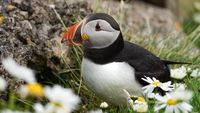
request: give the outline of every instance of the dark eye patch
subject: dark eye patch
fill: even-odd
[[[101,31],[102,30],[98,22],[95,27],[96,32],[97,31]]]

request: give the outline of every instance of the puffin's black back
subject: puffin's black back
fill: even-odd
[[[170,80],[170,71],[167,65],[161,60],[150,52],[143,48],[135,44],[125,41],[124,42],[121,34],[116,41],[113,44],[106,48],[98,49],[85,48],[84,53],[85,53],[84,56],[85,57],[89,59],[98,64],[105,64],[113,62],[126,62],[135,69],[135,75],[137,80],[143,85],[147,85],[147,83],[141,79],[141,78],[145,76],[150,77],[154,77],[158,79],[162,82],[165,82]]]
[[[167,64],[166,64],[161,60],[150,52],[143,48],[135,44],[128,42],[125,41],[124,46],[124,48],[120,52],[113,60],[113,61],[122,62],[126,62],[130,65],[135,69],[135,75],[137,79],[141,84],[146,85],[148,84],[140,78],[146,76],[151,78],[154,77],[158,79],[162,82],[165,82],[170,80],[170,71]]]

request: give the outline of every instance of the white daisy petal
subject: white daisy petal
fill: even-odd
[[[173,91],[175,92],[171,93],[171,97],[174,98],[179,99],[177,100],[189,101],[192,97],[193,93],[191,91],[187,90],[175,90]]]
[[[0,91],[4,91],[5,90],[7,86],[7,82],[5,81],[6,80],[1,77],[0,78]]]
[[[151,83],[152,81],[150,78],[145,76],[147,78],[140,78],[143,80],[147,82],[147,83]]]
[[[148,106],[146,102],[142,103],[133,104],[135,105],[133,107],[134,111],[141,113],[147,112]]]
[[[36,113],[46,113],[44,112],[45,110],[44,106],[40,103],[35,103],[33,107]]]
[[[53,88],[49,87],[45,87],[44,90],[45,95],[52,103],[61,104],[59,105],[63,106],[70,111],[74,110],[77,106],[80,101],[80,98],[76,95],[75,95],[71,89],[64,88],[58,85],[54,85],[56,86],[51,87]]]
[[[180,110],[177,108],[174,109],[175,113],[180,113]]]
[[[163,108],[164,105],[165,108],[165,113],[178,113],[185,112],[183,113],[191,112],[192,110],[192,106],[188,103],[189,101],[192,97],[192,92],[187,90],[175,90],[172,92],[168,93],[167,92],[165,96],[155,95],[156,102],[155,105],[154,109],[155,111],[159,111],[160,108]]]
[[[100,104],[100,108],[107,108],[108,107],[108,103],[107,102],[103,102]]]
[[[153,81],[150,77],[147,77],[147,79],[149,82],[150,83],[154,82]]]
[[[141,79],[149,83],[149,85],[142,87],[143,91],[143,93],[149,95],[147,94],[156,93],[158,92],[153,92],[155,88],[159,87],[160,88],[164,91],[172,91],[173,87],[173,85],[171,85],[171,81],[170,81],[163,83],[158,80],[154,77],[152,79],[149,77],[145,77],[147,78],[143,78]]]
[[[166,107],[166,104],[161,104],[163,105],[158,105],[154,107],[154,111],[160,111],[158,110],[162,109]]]
[[[164,113],[173,113],[174,109],[173,106],[167,106]]]
[[[166,100],[167,99],[163,97],[158,94],[156,94],[155,97],[155,99],[160,100],[158,101],[165,102]]]
[[[182,66],[180,67],[175,69],[171,69],[170,72],[172,74],[170,74],[172,78],[178,79],[182,79],[187,75],[187,71],[186,67]]]
[[[162,83],[160,86],[160,88],[164,90],[165,91],[172,91],[173,87],[173,85],[171,85],[171,81],[167,81],[169,82]]]
[[[200,69],[196,69],[192,71],[191,76],[194,77],[200,77]]]
[[[154,76],[153,79],[153,81],[156,81],[157,80]]]
[[[200,13],[195,13],[193,16],[193,20],[198,23],[200,23]]]
[[[146,94],[151,93],[152,93],[154,89],[154,87],[150,86],[148,87],[144,90],[144,93],[148,93]]]
[[[184,91],[186,89],[186,85],[182,83],[174,83],[173,86],[175,89],[176,90],[180,90]]]
[[[34,82],[36,81],[35,78],[34,72],[30,69],[26,67],[22,66],[21,66],[11,58],[5,58],[7,59],[3,59],[2,62],[3,65],[6,71],[8,71],[8,73],[9,73],[13,76],[19,79],[25,80],[27,82]]]
[[[183,109],[185,109],[187,111],[192,111],[192,109],[193,107],[189,104],[185,102],[181,103],[182,110]]]

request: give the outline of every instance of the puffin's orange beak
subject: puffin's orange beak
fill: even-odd
[[[78,41],[79,40],[80,42],[81,38],[81,36],[77,36],[82,34],[80,34],[81,30],[80,32],[81,28],[80,29],[82,22],[81,20],[80,22],[79,22],[72,26],[65,32],[63,37],[61,41],[62,44],[63,42],[67,41],[69,45],[78,45],[78,43],[76,43],[74,37],[76,37]],[[79,28],[79,31],[76,30]],[[79,37],[80,39],[78,39]]]

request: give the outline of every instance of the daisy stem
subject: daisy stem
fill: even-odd
[[[9,93],[9,97],[8,106],[10,109],[14,109],[15,107],[15,103],[16,99],[15,101],[16,97],[16,93],[15,92],[11,90]]]

